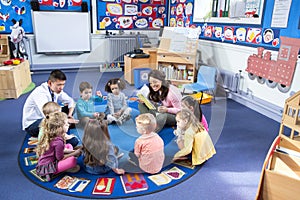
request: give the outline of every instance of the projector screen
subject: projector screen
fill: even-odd
[[[59,53],[63,54],[78,53],[91,52],[90,25],[90,17],[89,12],[73,12],[41,11],[33,11],[32,13],[33,21],[32,19],[37,53]]]

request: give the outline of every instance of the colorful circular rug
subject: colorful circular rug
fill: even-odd
[[[136,167],[128,161],[128,152],[133,149],[135,140],[139,135],[135,129],[134,119],[139,113],[136,102],[129,102],[129,105],[133,110],[131,119],[120,126],[116,125],[109,125],[109,132],[113,143],[118,146],[120,150],[125,155],[119,161],[120,167],[124,168],[126,173],[120,176],[112,172],[101,175],[94,175],[86,173],[83,169],[83,162],[81,157],[78,158],[78,163],[81,167],[80,171],[76,173],[64,173],[59,175],[49,182],[47,182],[35,174],[35,166],[37,162],[35,154],[33,150],[36,144],[35,140],[27,135],[25,137],[19,153],[18,162],[21,170],[27,178],[37,185],[45,189],[64,195],[83,198],[90,198],[109,199],[124,198],[145,195],[161,191],[179,184],[194,175],[202,166],[192,166],[190,162],[186,161],[175,163],[171,162],[173,156],[178,150],[173,133],[173,128],[169,127],[164,128],[159,134],[164,141],[165,147],[164,151],[166,157],[164,166],[160,173],[153,175],[134,170]],[[71,129],[70,133],[75,134],[81,140],[83,133],[81,129]],[[104,105],[100,105],[96,107],[98,111],[104,111]]]

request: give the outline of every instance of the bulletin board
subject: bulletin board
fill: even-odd
[[[13,26],[12,19],[14,19],[18,22],[21,18],[23,22],[22,26],[24,29],[26,33],[31,33],[33,32],[31,16],[31,10],[30,1],[10,0],[1,0],[0,3],[0,8],[1,6],[0,13],[0,34],[9,34],[11,31],[10,27]]]
[[[21,18],[23,22],[22,27],[24,28],[25,32],[29,34],[33,33],[32,19],[31,14],[31,9],[30,0],[0,0],[0,34],[8,34],[11,32],[10,28],[13,24],[11,20],[14,19],[18,22]],[[87,2],[89,9],[90,7],[90,0],[39,0],[40,10],[55,11],[55,10],[60,11],[81,11],[81,6],[82,2]]]
[[[97,30],[116,30],[144,29],[158,29],[162,26],[167,25],[168,9],[168,0],[97,0]]]

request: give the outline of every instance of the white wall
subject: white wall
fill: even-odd
[[[249,56],[253,54],[257,54],[257,49],[252,47],[248,47],[225,43],[216,42],[205,40],[200,40],[199,47],[201,54],[201,58],[204,63],[210,64],[215,66],[221,69],[225,69],[234,73],[238,73],[241,69],[243,77],[240,88],[245,94],[248,94],[247,98],[252,101],[256,97],[262,100],[279,107],[283,108],[285,101],[292,93],[300,90],[300,62],[298,58],[298,60],[291,88],[287,93],[283,93],[279,91],[277,87],[273,88],[268,87],[266,84],[262,84],[258,83],[256,79],[254,80],[249,79],[248,74],[245,70],[247,66],[247,60]],[[277,51],[271,51],[272,55],[272,60],[277,60]]]
[[[80,54],[60,55],[55,55],[37,54],[36,51],[34,37],[33,35],[28,36],[29,40],[29,58],[31,65],[31,70],[48,70],[52,68],[69,68],[90,67],[94,67],[99,66],[100,63],[104,63],[108,58],[109,51],[107,51],[108,47],[108,41],[105,37],[105,35],[99,35],[95,34],[91,36],[91,45],[92,51],[89,53]]]
[[[91,45],[92,51],[89,53],[80,54],[60,55],[52,55],[40,54],[36,53],[35,40],[33,35],[27,35],[29,39],[28,48],[29,59],[31,64],[31,70],[50,70],[54,68],[62,68],[66,69],[75,68],[84,68],[97,67],[101,64],[106,63],[109,59],[109,40],[105,36],[105,32],[102,31],[101,34],[91,34]],[[125,31],[121,34],[136,34],[138,33],[147,35],[152,46],[157,46],[158,38],[158,31]],[[112,31],[113,34],[119,34],[119,31]]]

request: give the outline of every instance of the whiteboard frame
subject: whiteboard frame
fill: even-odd
[[[78,54],[91,52],[91,31],[90,14],[89,12],[59,11],[32,11],[32,20],[35,39],[36,52],[43,54]]]

